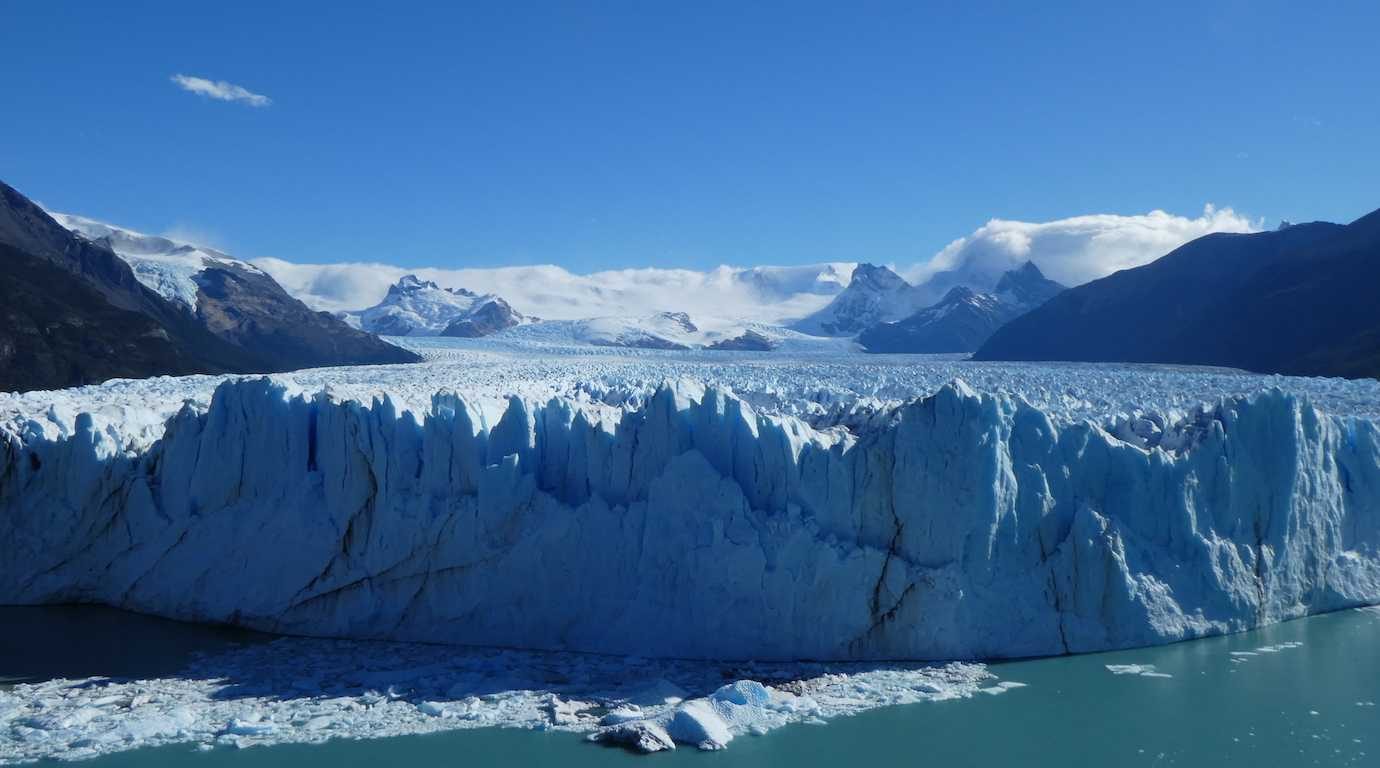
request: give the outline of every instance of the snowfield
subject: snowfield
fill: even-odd
[[[1380,382],[1286,378],[1155,366],[970,363],[953,357],[873,356],[816,344],[765,352],[657,351],[575,345],[502,333],[485,339],[406,339],[429,359],[422,365],[322,369],[265,377],[164,378],[0,397],[0,595],[7,604],[94,602],[185,620],[227,622],[280,633],[665,658],[770,662],[983,659],[1126,648],[1240,630],[1318,612],[1380,602]],[[489,700],[447,695],[467,658],[450,650],[456,668],[423,668],[398,733],[471,722],[533,724],[539,716],[646,750],[675,743],[722,746],[729,735],[816,716],[802,689],[694,685],[691,700],[648,709],[632,697],[537,686],[555,699]],[[240,721],[206,703],[209,682],[186,681],[186,708],[165,707],[150,740],[303,739],[305,724],[337,722],[332,712],[276,711],[271,723]],[[106,717],[99,708],[47,726],[31,701],[67,693],[21,688],[0,698],[0,757],[27,758],[78,748],[28,743]],[[986,685],[980,665],[915,669],[935,691],[965,695]],[[861,701],[884,701],[919,690],[903,675],[896,695],[856,686]],[[406,687],[379,677],[369,711]]]

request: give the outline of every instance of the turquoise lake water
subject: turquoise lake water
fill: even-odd
[[[943,766],[1292,766],[1380,766],[1380,611],[1346,611],[1297,621],[1254,632],[1148,649],[991,665],[1002,679],[1024,682],[1028,686],[1002,695],[883,708],[817,725],[793,725],[762,735],[736,738],[724,752],[704,753],[688,748],[646,757],[586,743],[579,735],[507,729],[486,729],[370,740],[198,751],[191,744],[131,751],[78,763],[93,768],[186,766],[190,768],[307,768],[331,766],[693,765],[697,767],[886,765]],[[0,609],[0,620],[8,629],[0,643],[0,681],[30,681],[58,676],[172,674],[191,652],[253,637],[92,609]],[[1111,673],[1106,665],[1153,665],[1158,677]]]

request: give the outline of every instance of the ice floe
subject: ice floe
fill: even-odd
[[[1156,665],[1150,664],[1106,664],[1106,669],[1115,675],[1129,675],[1156,678],[1173,678],[1172,674],[1157,671]]]

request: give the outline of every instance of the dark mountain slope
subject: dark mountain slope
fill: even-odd
[[[313,311],[300,301],[289,295],[278,283],[265,273],[228,265],[206,268],[197,278],[198,289],[197,317],[206,328],[218,337],[254,354],[259,371],[281,371],[320,366],[416,362],[419,357],[369,333],[351,327],[330,313]]]
[[[147,376],[151,373],[185,374],[211,370],[207,361],[184,350],[156,320],[138,312],[118,307],[85,281],[51,262],[0,242],[0,340],[0,391],[62,388],[114,378]]]
[[[1231,366],[1257,371],[1305,375],[1380,376],[1380,306],[1375,297],[1380,280],[1380,215],[1379,211],[1346,226],[1323,223],[1297,225],[1264,234],[1211,234],[1189,243],[1150,264],[1118,273],[1065,292],[1000,329],[974,356],[982,360],[1065,360],[1175,363]]]
[[[232,275],[203,274],[201,289],[207,304],[194,315],[139,283],[129,265],[104,245],[73,235],[16,190],[0,182],[0,337],[0,388],[7,391],[66,387],[118,377],[142,377],[167,374],[280,371],[318,365],[416,361],[416,355],[350,328],[334,317],[312,312],[265,276],[245,275],[253,281],[239,281]],[[252,288],[228,287],[235,281]]]

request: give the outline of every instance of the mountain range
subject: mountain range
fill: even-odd
[[[481,285],[505,284],[504,294],[443,286],[414,274],[404,274],[388,287],[381,301],[360,311],[315,312],[299,299],[315,296],[288,262],[246,262],[214,249],[43,209],[9,186],[0,187],[0,390],[64,387],[112,378],[168,374],[282,371],[328,365],[413,362],[421,358],[374,335],[479,337],[502,333],[518,342],[647,348],[743,351],[857,349],[893,353],[958,353],[974,351],[979,360],[1055,360],[1200,364],[1304,375],[1380,376],[1380,313],[1372,297],[1380,278],[1380,211],[1346,225],[1315,222],[1254,234],[1208,234],[1177,248],[1156,261],[1066,290],[1029,261],[996,277],[966,262],[913,284],[885,265],[840,263],[791,267],[722,268],[706,273],[654,269],[572,276],[555,266],[473,271]],[[507,289],[517,292],[524,309],[560,319],[541,321],[510,305]],[[634,309],[660,303],[663,309],[595,315],[595,308]],[[376,277],[382,267],[363,265],[360,273]],[[692,319],[684,305],[709,307]],[[277,281],[289,277],[292,294]]]
[[[998,329],[1014,318],[1042,304],[1065,289],[1063,285],[1046,278],[1031,261],[1002,274],[995,287],[987,292],[962,285],[951,288],[939,302],[897,322],[875,324],[859,334],[858,341],[867,352],[890,353],[961,353],[975,351]]]
[[[170,374],[283,371],[323,365],[414,362],[418,356],[349,326],[333,316],[308,309],[261,270],[217,253],[112,227],[95,233],[78,217],[63,217],[72,230],[13,188],[0,181],[0,341],[0,391],[61,388],[116,378]]]
[[[1375,298],[1380,281],[1380,210],[1345,225],[1318,223],[1287,225],[1276,231],[1251,234],[1210,234],[1193,241],[1144,266],[1124,270],[1067,291],[998,330],[975,354],[979,360],[1057,360],[1194,364],[1237,367],[1253,371],[1302,375],[1380,377],[1380,302]]]

